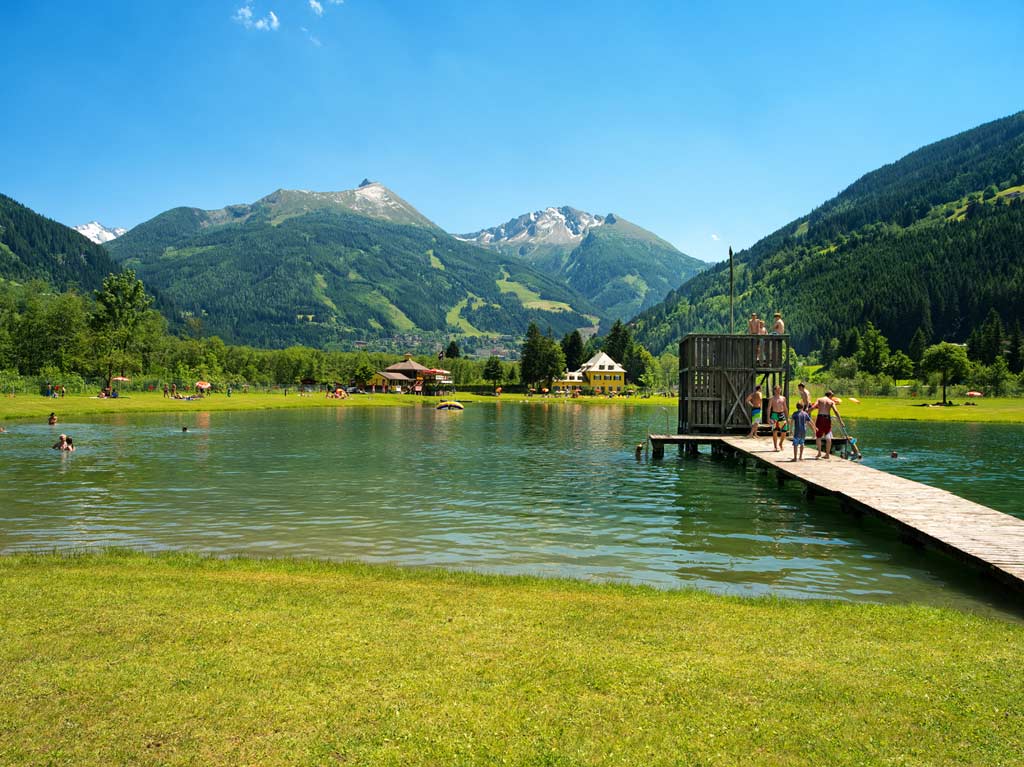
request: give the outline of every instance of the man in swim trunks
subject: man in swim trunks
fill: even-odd
[[[773,395],[769,401],[769,418],[772,428],[773,449],[778,452],[784,448],[785,436],[788,429],[788,404],[786,399],[782,394],[781,387],[776,385],[773,389]]]
[[[754,391],[748,396],[746,401],[751,406],[751,429],[747,437],[756,438],[761,419],[763,401],[763,397],[761,391],[761,385],[756,385]]]
[[[831,451],[833,437],[832,430],[832,413],[837,417],[841,417],[834,401],[834,391],[828,390],[825,395],[819,398],[811,405],[811,409],[817,409],[818,413],[815,422],[816,443],[818,452],[815,458],[820,458],[822,454],[821,441],[825,440],[824,458],[829,460]]]

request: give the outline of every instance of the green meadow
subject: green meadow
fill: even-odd
[[[925,607],[727,598],[694,592],[295,560],[207,559],[189,555],[108,554],[0,556],[0,763],[7,765],[495,765],[866,765],[1011,765],[1024,753],[1024,624]]]
[[[114,400],[77,395],[56,399],[24,394],[0,398],[0,419],[45,419],[50,412],[56,412],[59,418],[119,413],[193,412],[320,407],[434,406],[441,398],[382,394],[354,395],[345,400],[329,399],[321,393],[298,395],[293,391],[286,395],[279,391],[272,393],[234,393],[232,397],[219,393],[191,401],[164,398],[160,392],[131,392]],[[862,397],[856,404],[847,397],[839,407],[844,417],[885,420],[996,423],[1024,423],[1024,398],[984,398],[951,407],[930,406],[914,399],[889,397]],[[572,399],[562,397],[505,393],[499,396],[457,393],[454,398],[466,403],[523,403],[552,406],[582,405],[591,406],[625,406],[676,409],[676,397],[583,397]],[[796,399],[791,395],[790,404]]]

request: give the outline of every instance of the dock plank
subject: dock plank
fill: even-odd
[[[830,459],[793,461],[791,446],[780,452],[773,450],[770,439],[709,435],[649,435],[654,446],[669,444],[686,445],[717,444],[775,470],[784,478],[801,481],[819,493],[828,494],[888,521],[919,540],[973,563],[1020,590],[1024,590],[1024,520],[968,500],[950,492],[834,456]]]

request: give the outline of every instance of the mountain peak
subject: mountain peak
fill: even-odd
[[[111,228],[105,226],[97,221],[93,220],[86,224],[77,225],[72,228],[96,244],[102,244],[113,240],[126,233],[127,229],[119,227]]]
[[[279,189],[257,201],[251,208],[262,207],[269,210],[273,218],[278,221],[319,210],[339,209],[365,216],[402,224],[437,229],[437,225],[424,216],[410,204],[379,182],[365,179],[354,189],[329,192]]]
[[[604,218],[569,206],[547,208],[518,216],[501,225],[468,234],[456,235],[459,239],[483,245],[495,245],[502,244],[524,248],[529,251],[551,247],[575,247],[591,229],[604,224]]]

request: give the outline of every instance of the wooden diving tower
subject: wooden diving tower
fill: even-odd
[[[789,335],[757,335],[689,334],[679,343],[679,366],[678,434],[724,434],[749,432],[751,424],[751,414],[746,399],[757,384],[761,384],[765,402],[762,412],[762,424],[768,424],[767,401],[772,395],[773,387],[779,385],[788,400],[790,376],[789,355]]]

